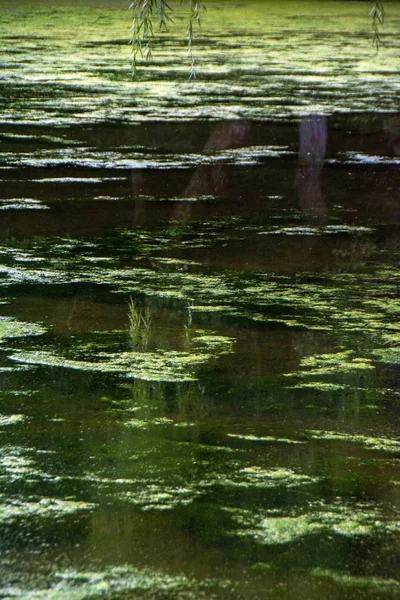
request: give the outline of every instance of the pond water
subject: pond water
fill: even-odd
[[[185,13],[177,7],[173,29],[155,42],[154,63],[130,77],[129,18],[125,1],[0,2],[1,69],[0,161],[0,598],[40,599],[132,598],[155,599],[400,599],[400,448],[399,203],[400,173],[399,50],[400,3],[389,2],[380,53],[372,48],[368,2],[211,2],[196,40],[197,79],[188,81],[189,64],[184,45]]]

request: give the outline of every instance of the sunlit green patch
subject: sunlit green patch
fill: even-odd
[[[394,314],[400,313],[400,300],[391,298],[375,298],[377,299],[364,300],[364,305],[369,305],[389,313]]]
[[[310,382],[303,382],[289,386],[286,386],[286,389],[293,390],[312,390],[320,392],[335,392],[345,390],[349,388],[349,386],[342,384],[338,384],[326,382],[321,382],[314,381]]]
[[[386,594],[392,592],[395,596],[389,595],[390,598],[398,597],[397,595],[400,590],[400,584],[397,580],[391,579],[386,579],[382,577],[362,576],[356,576],[349,573],[327,569],[319,568],[315,568],[310,571],[311,576],[317,579],[328,580],[346,588],[353,588],[366,591],[367,592],[372,592],[375,590],[377,596],[381,597],[382,593]]]
[[[12,367],[0,367],[0,373],[13,373],[26,371],[31,369],[30,368],[29,365],[24,365],[26,366]]]
[[[325,374],[337,371],[346,372],[360,369],[365,370],[373,369],[374,368],[370,360],[354,357],[354,351],[347,351],[329,354],[324,354],[309,356],[301,360],[300,365],[303,367],[309,368],[308,375],[321,374]]]
[[[1,454],[0,457],[0,479],[7,480],[25,479],[34,474],[37,475],[37,472],[35,468],[35,461],[25,456],[18,451],[14,451],[8,447],[0,449]]]
[[[340,500],[329,505],[321,501],[309,502],[307,512],[292,510],[285,511],[277,509],[252,511],[241,509],[226,509],[231,515],[238,528],[231,535],[250,537],[260,544],[267,545],[288,544],[307,536],[325,533],[351,538],[378,535],[383,533],[392,534],[400,532],[400,524],[395,515],[389,518],[382,509],[371,504],[356,503],[350,504]]]
[[[300,371],[284,374],[285,377],[298,378],[298,382],[288,387],[288,389],[311,389],[323,392],[333,392],[357,387],[354,381],[348,379],[350,375],[365,371],[371,371],[375,368],[370,358],[360,358],[356,356],[353,350],[348,350],[341,352],[308,356],[300,360]]]
[[[25,323],[12,318],[0,317],[0,342],[8,338],[16,338],[28,336],[33,336],[42,335],[46,331],[44,327],[40,325],[31,323]]]
[[[251,536],[256,542],[269,545],[290,543],[297,539],[314,533],[322,528],[323,524],[310,522],[304,517],[270,517],[262,520],[255,529],[248,530],[246,527],[243,531],[239,531],[239,535]],[[241,523],[241,519],[237,518],[238,524],[246,526],[247,524],[245,519]]]
[[[206,331],[202,332],[198,332],[202,335],[194,335],[192,338],[192,342],[196,348],[203,348],[211,352],[216,355],[229,354],[233,352],[233,345],[235,341],[234,338],[218,335],[208,335]]]
[[[203,263],[192,260],[187,260],[175,258],[156,257],[151,259],[157,264],[169,266],[175,266],[182,269],[189,268],[193,266],[202,266]]]
[[[153,352],[139,351],[133,351],[114,353],[99,352],[93,356],[93,360],[78,360],[70,359],[48,351],[21,351],[14,354],[9,358],[21,363],[66,368],[89,372],[116,373],[128,378],[139,379],[150,381],[166,381],[177,382],[192,381],[197,379],[197,370],[215,357],[232,351],[232,339],[223,337],[202,335],[193,339],[193,348],[190,352],[157,350]]]
[[[195,380],[195,369],[207,362],[211,356],[203,354],[199,355],[192,355],[182,352],[156,352],[152,353],[136,352],[124,352],[117,354],[102,354],[100,360],[95,362],[66,359],[45,351],[33,352],[20,352],[11,356],[11,359],[24,363],[41,365],[51,367],[59,367],[87,371],[120,374],[128,378],[141,379],[152,381],[188,381]]]
[[[383,341],[391,345],[395,346],[400,345],[400,333],[383,333],[381,337]]]
[[[21,414],[14,414],[12,415],[0,415],[0,427],[17,424],[18,423],[20,423],[25,420],[25,415]]]
[[[179,506],[184,506],[192,503],[197,497],[203,493],[202,486],[192,485],[185,485],[181,487],[173,487],[163,483],[159,484],[154,484],[142,485],[140,490],[122,492],[119,496],[121,500],[139,507],[145,511],[156,510],[161,511],[174,509]]]
[[[8,446],[4,446],[0,448],[0,480],[4,483],[16,482],[33,483],[48,481],[56,481],[57,477],[40,469],[37,465],[36,459],[34,458],[36,454],[46,454],[52,452],[42,451],[36,451],[25,448]]]
[[[246,435],[242,435],[238,434],[228,433],[227,436],[231,438],[252,442],[269,442],[289,444],[304,444],[304,442],[285,438],[280,438],[272,436],[264,436]]]
[[[280,227],[274,227],[267,231],[259,232],[259,234],[266,235],[270,235],[274,234],[278,235],[299,236],[315,236],[327,234],[341,234],[345,233],[349,234],[372,233],[374,229],[361,226],[335,225],[328,225],[324,227],[315,227],[295,226],[278,228]]]
[[[258,466],[253,466],[244,468],[231,473],[223,483],[227,487],[243,487],[272,488],[281,486],[287,488],[313,484],[318,479],[302,474],[296,473],[290,469],[276,468],[268,469],[264,469]]]
[[[50,208],[41,202],[41,201],[29,198],[11,198],[4,200],[0,200],[0,210],[47,210]]]
[[[361,444],[372,450],[375,450],[391,452],[400,452],[400,441],[393,439],[381,437],[370,437],[362,435],[358,435],[339,432],[329,431],[310,430],[308,433],[311,439],[333,441],[340,441]]]
[[[0,593],[7,598],[23,598],[27,600],[84,600],[88,598],[115,598],[123,596],[146,598],[161,598],[171,600],[207,600],[218,597],[234,598],[236,585],[233,581],[221,579],[208,579],[204,578],[200,581],[181,575],[172,575],[147,569],[141,569],[123,565],[115,567],[106,567],[103,571],[87,570],[78,571],[71,569],[63,571],[57,571],[51,574],[47,585],[34,590],[22,584],[12,584],[0,586]]]
[[[192,422],[179,421],[175,421],[166,417],[160,417],[158,418],[153,418],[144,420],[140,419],[132,419],[124,423],[125,426],[131,427],[135,429],[148,429],[154,426],[156,427],[159,426],[170,426],[182,428],[194,427],[196,424]]]
[[[398,347],[388,348],[384,348],[374,351],[375,355],[380,362],[391,364],[396,364],[396,365],[400,364],[400,346]]]
[[[0,523],[8,522],[16,519],[36,517],[44,517],[61,518],[67,515],[82,511],[87,511],[94,508],[94,504],[86,502],[69,500],[56,498],[43,498],[35,500],[31,499],[24,500],[17,498],[13,499],[0,496]]]
[[[137,419],[132,419],[130,420],[125,422],[125,425],[131,428],[142,430],[144,430],[148,428],[148,422],[147,420]]]

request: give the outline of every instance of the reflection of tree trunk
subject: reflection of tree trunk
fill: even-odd
[[[306,211],[311,215],[317,217],[325,217],[327,213],[323,195],[321,189],[321,175],[327,143],[327,124],[326,117],[320,116],[311,116],[300,121],[299,129],[300,141],[299,158],[295,181],[298,189],[299,203],[302,209]]]
[[[184,196],[214,195],[219,196],[226,192],[228,178],[223,165],[211,167],[203,166],[198,167],[189,182],[184,192]],[[249,137],[251,125],[250,120],[243,120],[223,123],[214,128],[204,147],[204,151],[208,152],[222,150],[237,148],[242,146]]]
[[[391,115],[383,120],[383,127],[385,134],[387,146],[388,155],[396,157],[400,156],[400,113],[394,114],[396,115]]]
[[[140,226],[145,220],[146,207],[146,203],[144,199],[136,197],[134,205],[133,222],[132,224],[135,226]],[[142,172],[135,169],[132,169],[131,175],[132,179],[132,191],[134,195],[140,195],[144,186],[144,178]]]
[[[228,182],[228,175],[224,165],[210,166],[200,165],[195,171],[182,194],[182,197],[189,198],[204,196],[221,196],[226,193]],[[212,130],[203,150],[207,152],[237,148],[243,146],[246,141],[249,137],[251,126],[251,121],[246,120],[221,123]],[[181,206],[173,216],[177,219],[184,219],[189,217],[191,210],[191,204],[187,203],[184,207]]]
[[[185,200],[206,196],[221,196],[226,194],[229,178],[225,166],[218,165],[201,165],[197,167],[180,196],[183,202],[177,202],[171,216],[172,220],[187,220],[190,216],[192,203]],[[219,123],[215,126],[205,144],[203,150],[206,154],[218,151],[242,147],[248,142],[251,130],[251,120],[246,120]],[[145,181],[141,172],[136,170],[132,170],[132,191],[134,195],[144,194]],[[134,224],[138,224],[143,220],[146,201],[136,198],[135,205]]]

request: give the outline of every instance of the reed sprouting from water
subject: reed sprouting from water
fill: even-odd
[[[149,307],[141,305],[140,303],[136,302],[131,298],[129,301],[129,334],[133,348],[137,350],[146,350],[149,344],[151,337],[151,312]]]

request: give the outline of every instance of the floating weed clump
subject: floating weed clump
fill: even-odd
[[[400,582],[394,579],[386,579],[382,577],[364,576],[356,576],[349,573],[329,569],[315,568],[310,571],[311,576],[319,580],[327,580],[345,588],[353,588],[356,590],[366,592],[370,598],[370,594],[375,592],[377,598],[383,597],[382,594],[385,594],[386,599],[397,598],[400,591]]]
[[[0,470],[1,468],[0,480],[7,481],[25,480],[43,474],[35,469],[35,461],[28,457],[18,448],[12,448],[5,446],[7,447],[0,448]]]
[[[73,514],[80,511],[87,511],[93,509],[95,505],[91,503],[55,498],[42,498],[35,500],[21,500],[17,498],[11,499],[0,496],[0,523],[4,523],[23,518],[38,517],[43,517],[62,518],[69,514]]]
[[[282,486],[286,488],[296,487],[304,485],[309,485],[315,483],[318,479],[305,475],[296,473],[290,469],[276,468],[268,469],[264,469],[258,466],[251,466],[232,472],[230,477],[223,481],[223,485],[230,487],[240,487],[273,488]]]
[[[233,352],[233,345],[235,341],[234,338],[229,337],[220,335],[210,335],[205,331],[196,331],[194,335],[191,340],[195,348],[202,349],[206,350],[216,355],[229,354]]]
[[[249,537],[262,545],[273,545],[288,544],[310,535],[325,534],[336,535],[351,538],[387,534],[397,534],[400,530],[400,525],[395,514],[390,518],[377,505],[358,503],[350,504],[342,501],[330,504],[319,501],[309,503],[307,512],[292,510],[285,512],[278,509],[253,511],[242,509],[225,509],[232,517],[238,528],[229,534]]]
[[[25,323],[12,318],[4,317],[0,317],[0,344],[3,339],[13,338],[17,338],[29,336],[35,336],[42,335],[46,331],[44,327],[40,325],[31,323]]]
[[[398,440],[382,437],[371,437],[340,432],[328,431],[310,430],[308,433],[311,439],[333,441],[339,441],[351,443],[357,443],[367,447],[367,449],[391,452],[400,452],[400,440]]]
[[[156,484],[143,485],[141,490],[129,491],[123,492],[120,496],[120,500],[139,507],[145,511],[155,510],[160,511],[170,510],[180,506],[184,506],[190,504],[203,493],[201,486],[190,486],[174,487],[163,484],[165,483]]]
[[[400,364],[400,345],[392,348],[383,348],[374,351],[374,354],[379,362],[396,365]]]
[[[317,391],[328,392],[344,390],[355,386],[354,382],[349,377],[360,372],[371,371],[375,368],[371,359],[354,356],[354,350],[341,351],[343,352],[314,355],[303,358],[300,362],[300,370],[295,372],[283,374],[287,378],[297,378],[299,381],[293,385],[287,387],[290,389],[313,389]],[[333,378],[333,382],[328,380]]]
[[[350,386],[343,384],[337,384],[326,382],[311,381],[313,382],[302,382],[289,386],[285,386],[290,390],[313,390],[317,392],[335,392],[342,391],[350,388]]]
[[[399,326],[392,317],[398,313],[398,303],[393,300],[397,293],[397,281],[392,270],[377,267],[366,273],[325,273],[317,275],[305,272],[295,277],[263,272],[250,272],[242,273],[232,270],[212,270],[198,261],[180,257],[186,242],[191,244],[201,241],[202,246],[211,248],[225,236],[242,239],[247,222],[214,218],[204,223],[179,225],[166,229],[164,225],[155,230],[142,229],[125,231],[90,244],[77,240],[36,241],[27,246],[10,248],[4,247],[6,264],[1,267],[4,276],[3,285],[10,286],[22,283],[37,283],[56,284],[77,282],[107,286],[114,292],[130,295],[142,294],[161,306],[181,308],[191,301],[194,313],[202,316],[220,313],[224,318],[289,327],[295,327],[347,336],[351,334],[373,336],[380,346],[380,335],[398,332]],[[121,259],[133,260],[138,264],[121,268]],[[369,299],[359,295],[364,286],[368,286]],[[140,261],[149,260],[153,268],[144,268]],[[196,272],[187,272],[187,266],[196,265]],[[164,251],[158,255],[159,247]],[[107,261],[102,265],[103,256]]]
[[[231,438],[251,442],[259,443],[267,442],[289,444],[303,444],[306,442],[301,441],[284,438],[280,438],[272,436],[256,436],[252,434],[246,435],[228,433],[227,436]]]
[[[369,234],[373,233],[374,229],[362,226],[336,225],[325,225],[327,226],[313,227],[298,226],[282,227],[275,226],[267,231],[259,232],[259,235],[271,235],[304,236],[315,236],[339,234],[347,234],[351,235],[358,234]]]
[[[302,359],[300,365],[307,368],[307,374],[310,376],[314,375],[329,374],[333,372],[351,372],[355,370],[369,370],[375,368],[371,364],[371,360],[354,357],[354,351],[347,351],[329,354],[323,354],[311,356]]]
[[[184,576],[172,575],[148,569],[142,569],[127,565],[121,566],[106,566],[102,572],[88,569],[79,571],[72,569],[55,571],[51,575],[46,587],[38,587],[34,590],[18,585],[10,584],[0,587],[0,594],[8,599],[19,598],[26,600],[86,600],[90,598],[98,599],[107,598],[162,598],[166,600],[206,600],[223,597],[229,600],[236,598],[235,583],[229,580],[219,579],[205,579],[201,581]]]
[[[92,360],[79,360],[68,358],[50,351],[18,351],[9,358],[21,363],[73,369],[77,370],[118,374],[127,378],[140,379],[151,381],[160,381],[181,382],[197,380],[197,370],[219,355],[232,351],[232,340],[223,336],[213,336],[201,335],[196,338],[192,348],[188,351],[155,350],[154,352],[147,352],[143,350],[116,352],[112,353],[102,352],[92,353]]]
[[[0,415],[0,427],[17,424],[18,423],[20,423],[25,420],[25,415],[21,414],[14,414],[12,415]]]
[[[100,354],[97,361],[84,361],[67,359],[47,351],[33,352],[20,352],[9,357],[19,362],[54,367],[70,368],[76,370],[119,374],[128,378],[142,379],[152,381],[190,381],[196,379],[195,372],[196,368],[205,363],[211,356],[203,354],[193,355],[182,352],[123,352],[116,354]]]

